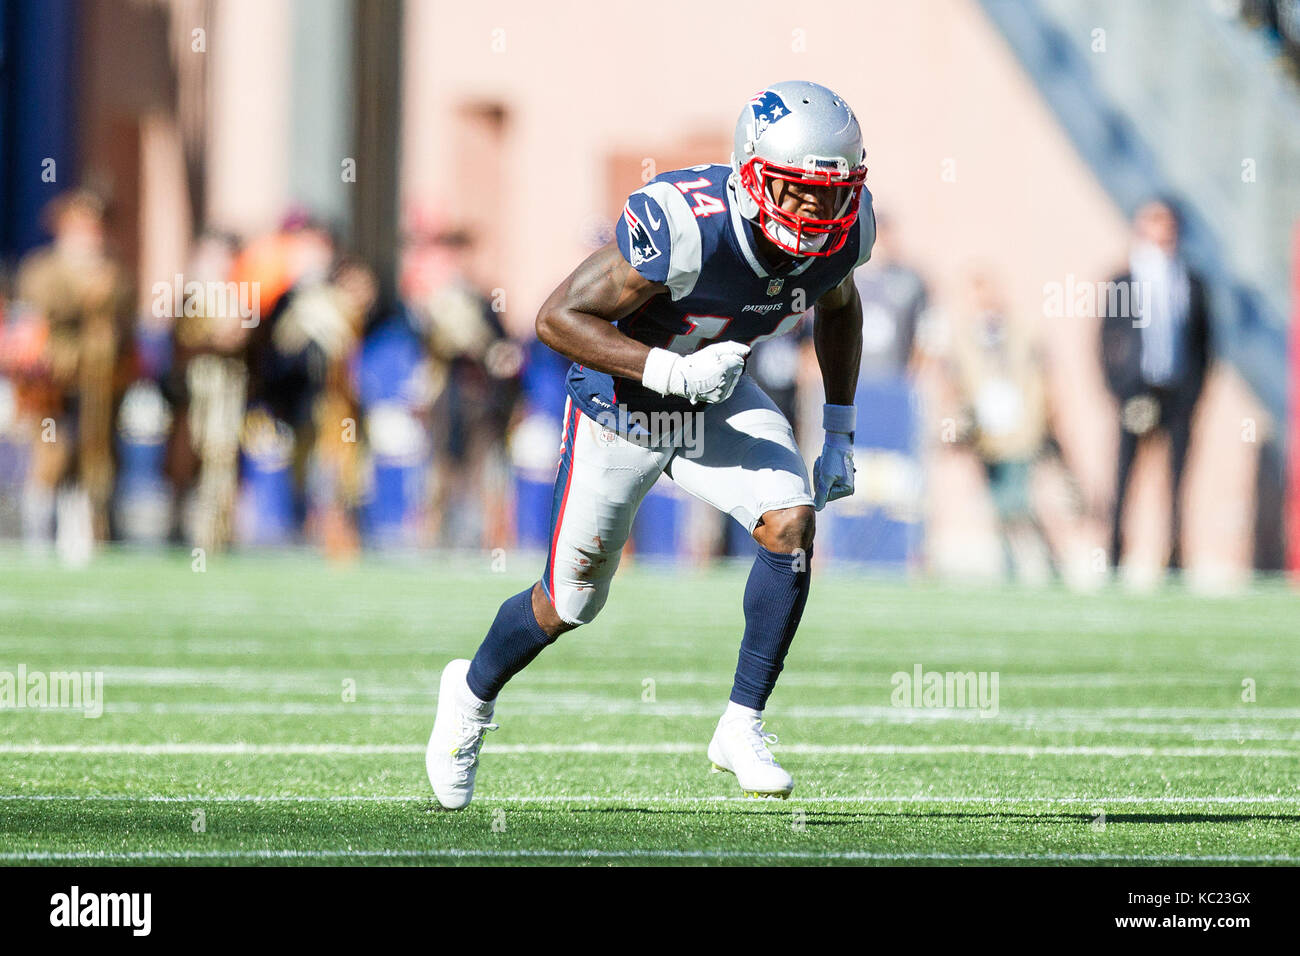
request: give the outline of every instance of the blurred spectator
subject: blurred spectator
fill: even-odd
[[[952,349],[958,388],[965,414],[967,436],[982,464],[998,518],[1007,572],[1013,578],[1024,571],[1020,555],[1032,548],[1054,573],[1058,566],[1031,500],[1031,477],[1033,463],[1043,449],[1047,436],[1046,390],[1041,359],[1030,329],[1008,317],[1000,292],[988,276],[978,272],[970,283],[971,311],[967,320],[956,328]]]
[[[472,238],[461,231],[440,237],[436,243],[449,268],[442,282],[420,302],[427,327],[431,380],[435,397],[433,431],[437,441],[433,485],[432,534],[441,545],[501,545],[508,539],[508,474],[505,446],[506,432],[519,396],[523,349],[508,337],[494,304],[471,282],[466,265],[472,250]]]
[[[928,303],[927,289],[920,273],[898,259],[897,235],[892,217],[878,213],[876,239],[870,260],[855,273],[855,280],[862,302],[863,324],[863,341],[860,380],[866,382],[894,379],[908,374],[912,362],[917,330]]]
[[[28,254],[17,274],[17,299],[43,327],[39,365],[27,379],[24,406],[36,424],[24,499],[24,536],[30,544],[49,540],[57,495],[59,544],[85,554],[91,537],[103,541],[109,537],[109,505],[114,483],[113,430],[115,410],[128,378],[125,360],[132,333],[132,291],[126,275],[105,247],[105,210],[100,198],[82,189],[56,197],[47,210],[53,242]]]
[[[166,469],[173,488],[173,538],[184,538],[207,550],[219,550],[231,543],[238,482],[239,443],[247,392],[246,344],[248,331],[230,296],[217,297],[200,293],[188,298],[183,315],[175,319],[171,368],[164,382],[164,393],[173,407],[173,426],[167,451]],[[214,288],[208,283],[227,283],[238,251],[234,237],[210,233],[199,238],[186,273],[187,280],[198,281],[204,290]]]
[[[1128,270],[1112,279],[1112,288],[1126,293],[1107,296],[1102,304],[1101,349],[1106,384],[1120,406],[1120,438],[1110,551],[1111,566],[1117,566],[1123,555],[1124,503],[1133,463],[1139,444],[1162,430],[1170,440],[1171,499],[1169,568],[1181,568],[1181,486],[1196,406],[1211,355],[1211,333],[1204,282],[1185,265],[1179,253],[1179,216],[1173,203],[1157,198],[1140,205],[1133,219],[1133,240]]]
[[[231,280],[241,283],[255,283],[259,291],[260,307],[266,315],[277,306],[281,297],[297,284],[306,281],[324,281],[333,258],[333,242],[329,232],[317,223],[304,211],[296,209],[286,214],[278,230],[253,239],[240,251],[231,269]]]
[[[327,342],[316,341],[325,362],[313,414],[315,444],[308,497],[309,533],[321,541],[328,556],[350,557],[359,551],[358,512],[366,487],[361,411],[354,365],[362,334],[378,298],[379,285],[374,271],[363,261],[344,258],[335,269],[329,291],[330,305],[338,320],[339,332]]]
[[[399,300],[390,308],[377,307],[363,341],[356,365],[357,397],[364,409],[365,431],[370,468],[370,486],[362,516],[369,545],[381,547],[420,545],[425,526],[429,455],[428,425],[431,400],[427,352],[418,317],[410,306]]]
[[[351,521],[361,493],[358,416],[349,368],[377,295],[377,284],[373,271],[360,261],[345,259],[332,269],[334,241],[322,227],[301,225],[289,231],[287,266],[289,286],[251,333],[249,343],[249,404],[292,431],[291,466],[294,492],[295,524],[301,527],[311,516],[314,520],[308,534],[320,536],[331,554],[348,554],[356,549],[355,528]]]

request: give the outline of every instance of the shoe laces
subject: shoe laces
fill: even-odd
[[[460,732],[457,743],[450,752],[462,774],[466,774],[476,762],[487,732],[498,730],[500,726],[493,722],[479,720],[468,714],[461,712]]]
[[[764,732],[765,722],[760,718],[755,717],[745,722],[745,737],[759,760],[766,763],[776,764],[775,758],[768,749],[768,745],[779,743],[777,735]]]

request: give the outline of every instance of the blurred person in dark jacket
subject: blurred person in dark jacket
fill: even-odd
[[[113,427],[116,408],[130,377],[127,365],[133,330],[132,288],[128,277],[106,248],[104,203],[88,190],[76,190],[57,197],[47,210],[53,242],[28,254],[18,268],[16,296],[45,323],[45,339],[39,400],[33,406],[38,422],[24,495],[24,537],[32,544],[48,540],[58,495],[59,539],[76,553],[88,554],[89,539],[106,540],[109,536],[109,505],[114,483]]]
[[[1113,504],[1110,561],[1116,567],[1122,558],[1124,504],[1132,467],[1139,445],[1160,432],[1166,433],[1170,443],[1171,500],[1169,568],[1181,569],[1181,489],[1194,415],[1212,353],[1211,330],[1204,281],[1184,263],[1179,251],[1180,223],[1176,205],[1162,198],[1145,202],[1134,215],[1129,269],[1110,280],[1115,294],[1102,297],[1101,352],[1105,380],[1120,409],[1120,436],[1115,496]]]
[[[345,257],[331,268],[334,245],[322,230],[316,243],[306,246],[294,284],[282,294],[270,314],[253,331],[249,342],[250,408],[255,404],[291,429],[293,436],[292,465],[298,521],[313,524],[307,530],[310,537],[319,537],[331,555],[348,555],[358,548],[353,516],[360,493],[360,424],[349,368],[376,298],[377,286],[373,270],[361,261]]]
[[[436,397],[433,412],[436,447],[431,515],[433,537],[444,546],[502,546],[508,539],[506,432],[519,395],[523,348],[508,336],[495,304],[474,284],[467,267],[474,241],[468,233],[454,231],[435,239],[447,266],[442,281],[423,296],[422,311],[426,323],[432,388]]]
[[[249,403],[265,405],[280,420],[294,427],[310,419],[314,388],[321,381],[323,368],[322,351],[308,347],[317,342],[327,350],[341,333],[335,312],[329,305],[329,284],[336,255],[335,239],[323,225],[290,216],[279,232],[250,243],[236,260],[234,274],[238,281],[258,284],[262,312],[248,339]]]

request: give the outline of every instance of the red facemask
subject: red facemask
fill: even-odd
[[[857,220],[859,201],[867,170],[865,164],[843,174],[833,169],[815,172],[799,167],[779,165],[756,157],[740,167],[740,182],[759,207],[758,224],[768,238],[785,251],[795,256],[829,256],[840,250],[846,242],[849,231]],[[773,198],[772,185],[775,180],[836,189],[836,199],[832,208],[846,211],[840,217],[827,219],[816,219],[784,211]],[[793,242],[784,241],[767,228],[769,222],[775,222],[793,234]],[[801,248],[805,240],[825,235],[829,237],[816,252]]]

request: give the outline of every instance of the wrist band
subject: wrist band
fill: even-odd
[[[856,405],[845,405],[823,404],[823,429],[828,432],[837,432],[851,435],[855,430],[856,422]]]
[[[678,358],[676,354],[667,350],[659,348],[652,348],[646,358],[642,378],[642,385],[662,395],[668,394],[671,371]]]

